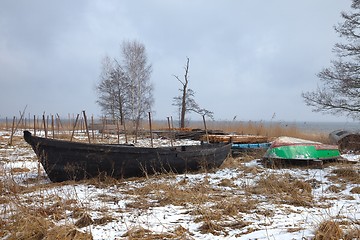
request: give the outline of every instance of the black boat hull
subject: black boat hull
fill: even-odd
[[[220,166],[230,153],[231,148],[231,144],[207,144],[192,146],[166,147],[164,148],[142,148],[126,145],[108,144],[91,144],[50,139],[33,136],[28,131],[24,131],[24,138],[32,147],[42,165],[51,181],[56,182],[71,180],[79,180],[103,176],[107,176],[119,179],[121,178],[138,177],[161,173],[182,173],[196,171],[203,168],[206,169],[216,168]]]

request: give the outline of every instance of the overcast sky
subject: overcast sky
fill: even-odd
[[[76,0],[51,1],[47,0],[0,0],[0,118],[16,116],[27,106],[27,113],[38,115],[45,113],[65,115],[86,110],[88,115],[101,116],[101,111],[96,103],[97,95],[95,89],[101,70],[101,60],[107,55],[113,58],[120,58],[120,44],[125,40],[137,40],[145,45],[149,62],[154,67],[151,79],[154,85],[153,119],[164,119],[168,116],[177,116],[176,109],[172,104],[172,99],[179,94],[180,84],[172,75],[183,76],[186,57],[190,57],[189,87],[195,91],[195,98],[201,107],[213,111],[216,120],[232,120],[236,115],[238,120],[245,120],[310,121],[334,121],[346,119],[313,112],[303,101],[300,93],[316,89],[320,82],[316,75],[322,68],[330,66],[330,60],[336,58],[331,49],[340,39],[332,27],[343,20],[339,14],[350,9],[351,0],[274,0],[270,1],[247,0]],[[197,115],[191,115],[191,119],[196,119]]]

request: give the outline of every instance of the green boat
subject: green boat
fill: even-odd
[[[324,162],[329,162],[336,161],[340,157],[340,153],[337,145],[329,145],[307,140],[295,138],[287,137],[280,137],[273,141],[263,158],[263,162],[265,166],[277,166],[279,167],[293,165],[318,165],[322,166]]]

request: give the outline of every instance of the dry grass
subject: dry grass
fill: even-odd
[[[106,224],[110,222],[119,221],[107,207],[101,206],[96,210],[102,216],[94,219],[86,205],[78,201],[76,195],[67,195],[62,192],[50,192],[54,189],[59,189],[64,186],[74,186],[78,184],[105,190],[93,197],[105,204],[111,203],[115,204],[125,199],[119,196],[126,195],[126,210],[120,209],[115,211],[138,211],[142,213],[152,208],[170,205],[183,206],[199,224],[199,232],[204,234],[209,233],[216,235],[227,236],[231,230],[238,229],[244,234],[254,231],[250,222],[243,221],[244,214],[255,214],[269,218],[273,217],[276,211],[258,207],[264,203],[259,196],[264,197],[271,203],[282,204],[287,204],[309,208],[316,206],[313,200],[312,190],[318,183],[296,178],[289,174],[275,173],[268,173],[266,169],[254,166],[246,167],[242,163],[254,160],[257,156],[250,153],[237,158],[228,158],[221,168],[236,168],[240,174],[232,178],[219,179],[217,183],[211,183],[206,173],[196,182],[190,181],[185,177],[179,180],[172,174],[151,177],[147,179],[139,178],[120,180],[107,177],[92,179],[86,181],[51,184],[41,184],[42,178],[25,179],[21,182],[15,181],[15,177],[30,170],[24,167],[14,168],[7,173],[3,172],[0,184],[0,204],[12,204],[10,209],[3,210],[0,219],[0,238],[15,239],[92,239],[91,233],[81,232],[77,228]],[[168,229],[163,233],[154,232],[148,229],[136,226],[129,226],[127,233],[122,236],[128,239],[193,239],[189,230],[179,225],[174,229]],[[326,177],[334,183],[325,190],[330,193],[338,193],[345,189],[347,184],[359,184],[359,172],[356,168],[349,166],[339,166],[332,171],[332,176]],[[332,234],[339,235],[345,240],[359,238],[360,232],[358,228],[359,223],[349,224],[346,229],[338,222],[328,223],[324,221],[318,227],[315,239],[340,239],[330,238]],[[289,135],[297,137],[303,137],[296,129],[291,128],[284,130],[276,127],[270,131],[263,126],[250,123],[245,126],[229,126],[228,130],[236,130],[240,133],[266,135]],[[236,182],[249,175],[256,179],[255,184],[249,184],[245,181],[240,185]],[[20,136],[14,139],[15,145],[25,145]],[[295,226],[287,231],[296,232],[304,228]],[[354,187],[350,193],[360,194],[359,187]],[[117,189],[112,194],[106,190],[113,187]],[[333,230],[338,230],[331,234],[328,226]],[[65,224],[54,224],[60,222]]]
[[[336,222],[332,220],[326,220],[322,222],[321,222],[315,234],[314,240],[338,240],[342,239],[343,235],[344,235],[342,230],[340,227],[339,223]]]
[[[334,176],[330,176],[329,178],[334,181],[345,182],[350,182],[356,184],[360,184],[360,172],[353,167],[349,166],[344,166],[346,167],[340,167],[333,170],[332,173],[336,175]]]
[[[136,227],[132,228],[125,233],[122,237],[126,237],[126,239],[131,240],[148,240],[169,239],[191,239],[190,234],[186,229],[181,226],[179,226],[170,233],[155,233],[147,229],[145,229],[141,227]]]
[[[360,194],[360,187],[355,187],[351,189],[350,192],[354,194]]]
[[[300,138],[317,141],[324,142],[328,142],[328,135],[318,132],[305,132],[301,131],[293,124],[288,125],[277,122],[270,122],[265,124],[263,121],[256,122],[252,121],[245,122],[239,121],[221,121],[219,122],[213,121],[207,123],[208,128],[212,130],[216,130],[220,129],[224,131],[224,132],[242,134],[258,135],[272,137],[286,136]],[[192,123],[191,128],[203,128],[203,124],[199,122],[197,123]]]
[[[209,121],[206,127],[210,130],[221,130],[228,133],[246,134],[273,137],[285,136],[301,138],[328,143],[328,135],[320,132],[304,132],[297,128],[295,123],[293,124],[288,124],[277,122],[251,121],[243,122],[245,121]],[[73,127],[68,124],[64,124],[61,126],[55,126],[54,132],[49,125],[48,128],[48,136],[53,138],[52,134],[54,133],[56,138],[69,140],[72,132]],[[153,121],[152,125],[153,129],[168,129],[168,125],[167,121]],[[26,121],[19,125],[18,129],[28,129],[33,131],[34,124],[32,120],[30,121]],[[202,121],[196,121],[194,122],[190,122],[187,129],[204,129]],[[7,123],[7,127],[4,122],[0,122],[0,129],[4,129],[11,130],[11,124]],[[83,123],[78,123],[76,130],[85,133],[85,127]],[[103,142],[104,138],[109,134],[100,134],[102,135],[97,137],[93,142]],[[140,124],[142,129],[149,130],[149,126],[148,121],[144,121]],[[37,125],[37,131],[44,131],[41,121]],[[102,126],[103,122],[97,121],[98,128]],[[87,141],[87,139],[81,140],[77,139],[76,141]],[[128,124],[129,132],[131,124]],[[69,123],[74,121],[65,120]],[[92,125],[88,121],[89,126]]]
[[[312,193],[312,189],[311,184],[305,181],[298,179],[293,178],[290,174],[278,175],[280,174],[269,174],[269,175],[262,177],[252,189],[249,189],[250,192],[256,194],[261,194],[266,196],[270,199],[275,202],[282,202],[293,205],[298,206],[311,206],[313,198]]]

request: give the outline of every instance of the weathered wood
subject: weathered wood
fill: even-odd
[[[209,135],[209,142],[212,143],[226,142],[227,143],[262,143],[269,142],[269,138],[265,136],[247,135]]]
[[[13,137],[14,132],[15,124],[16,117],[14,115],[13,119],[11,133],[9,144],[11,147],[12,143]]]
[[[34,136],[36,136],[36,117],[34,114],[33,118],[34,120],[32,121],[34,121],[33,123],[34,127],[33,125],[34,129]]]
[[[71,141],[72,141],[74,134],[77,123],[79,116],[79,115],[78,113],[73,127],[73,129],[72,134],[70,140]]]
[[[151,147],[153,147],[153,140],[152,125],[151,118],[151,114],[152,113],[148,112],[149,118],[149,123],[150,133],[151,143]]]
[[[47,134],[47,128],[46,124],[45,115],[43,114],[42,118],[43,116],[43,123],[45,135],[45,137],[46,139],[48,135]]]
[[[52,134],[52,138],[55,138],[54,121],[54,117],[55,116],[51,115],[51,122]]]
[[[189,171],[196,171],[200,169],[212,169],[220,166],[229,155],[231,148],[231,144],[207,144],[188,146],[184,146],[153,148],[144,148],[118,144],[92,144],[41,138],[32,136],[30,132],[24,130],[24,138],[32,147],[44,168],[51,181],[56,182],[70,180],[80,180],[88,178],[109,176],[120,179],[129,177],[146,176],[149,174],[170,173],[185,173]]]
[[[171,118],[167,117],[168,122],[168,126],[170,137],[171,146],[173,146],[173,142],[172,131],[170,123],[170,119]]]
[[[94,118],[92,114],[91,119],[91,125],[92,135],[92,139],[95,140],[94,127]]]
[[[202,116],[205,130],[206,141],[209,143],[209,137],[208,133],[205,119],[205,115]]]
[[[84,109],[83,114],[85,127],[88,139],[88,142],[91,143],[89,132],[87,121],[87,117]]]

